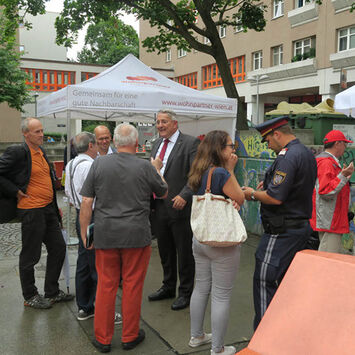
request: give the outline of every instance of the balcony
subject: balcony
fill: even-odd
[[[331,0],[331,4],[332,3],[335,10],[335,12],[340,12],[346,10],[350,8],[353,2],[353,0]]]
[[[311,58],[309,59],[303,60],[291,63],[283,64],[277,66],[273,66],[268,68],[265,68],[248,73],[248,77],[258,75],[267,75],[270,80],[280,79],[284,78],[302,76],[315,73],[317,72],[316,58]]]
[[[355,66],[355,49],[349,49],[351,50],[346,50],[336,53],[331,54],[330,57],[330,61],[334,69],[338,69],[344,67]]]
[[[297,8],[288,12],[288,17],[292,27],[298,26],[312,21],[318,19],[318,6],[319,5],[314,2],[310,3],[307,3],[305,6]]]

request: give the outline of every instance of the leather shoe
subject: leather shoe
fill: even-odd
[[[171,308],[173,310],[180,310],[188,307],[190,303],[190,298],[184,297],[185,296],[180,296],[172,303]]]
[[[139,344],[145,339],[145,333],[143,329],[140,329],[138,335],[136,339],[130,342],[122,342],[122,348],[125,350],[130,350],[134,348]]]
[[[155,292],[149,295],[148,298],[149,301],[156,301],[175,297],[175,291],[164,288],[166,287],[162,287]]]
[[[103,344],[96,340],[96,338],[95,337],[92,341],[92,343],[97,350],[102,353],[107,353],[111,351],[111,344]]]

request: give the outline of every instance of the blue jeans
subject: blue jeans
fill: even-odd
[[[87,250],[83,245],[81,237],[79,220],[79,216],[80,210],[77,210],[76,229],[79,241],[78,251],[78,255],[75,279],[76,295],[76,300],[79,311],[81,309],[86,312],[90,312],[94,311],[95,306],[95,302],[97,282],[97,274],[95,264],[95,250]]]

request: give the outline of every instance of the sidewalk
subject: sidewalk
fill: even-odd
[[[56,354],[98,354],[90,342],[93,336],[93,319],[79,322],[76,318],[77,310],[75,301],[64,304],[57,304],[49,310],[35,310],[24,307],[18,272],[18,256],[21,244],[19,224],[2,224],[0,228],[0,300],[1,304],[0,319],[0,354],[6,355],[21,354],[29,355]],[[115,333],[112,343],[112,353],[117,354],[131,353],[136,355],[191,354],[206,355],[210,354],[209,345],[191,349],[188,345],[190,327],[189,318],[189,309],[178,311],[173,311],[169,308],[173,300],[167,300],[156,302],[149,302],[146,296],[161,286],[162,271],[156,242],[153,241],[151,259],[144,288],[141,325],[146,333],[146,340],[131,352],[123,351],[120,344],[121,326],[115,326]],[[259,237],[251,236],[243,245],[240,270],[237,277],[233,293],[228,330],[225,341],[229,345],[234,344],[238,350],[246,347],[252,334],[253,307],[252,294],[252,277],[254,266],[254,253]],[[74,280],[77,254],[76,246],[69,246],[70,274],[70,292],[75,292]],[[43,294],[43,289],[46,255],[44,248],[40,262],[36,267],[36,280],[39,291]],[[206,331],[210,332],[210,311],[208,310],[205,321]],[[67,290],[63,275],[60,280],[61,289]],[[116,305],[118,312],[120,305],[120,290]]]

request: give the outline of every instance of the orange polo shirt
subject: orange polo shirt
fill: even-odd
[[[30,148],[32,163],[32,167],[30,179],[27,189],[26,193],[28,197],[21,198],[21,199],[18,203],[17,207],[21,209],[28,209],[45,207],[46,206],[53,201],[53,191],[52,184],[50,176],[50,169],[41,149],[38,149],[37,151]]]

